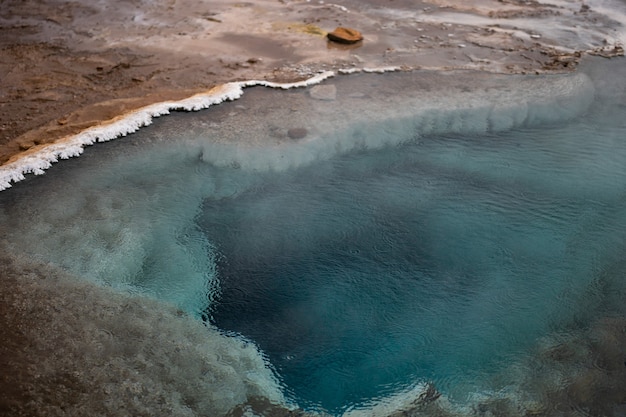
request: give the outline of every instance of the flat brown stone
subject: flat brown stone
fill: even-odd
[[[333,31],[328,33],[327,36],[329,40],[340,43],[349,44],[353,44],[363,40],[363,37],[361,33],[355,29],[342,27],[338,27]]]

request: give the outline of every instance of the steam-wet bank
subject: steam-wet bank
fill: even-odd
[[[360,176],[376,190],[388,192],[388,209],[380,213],[392,225],[404,201],[417,208],[426,201],[445,201],[472,222],[449,223],[435,210],[426,213],[433,222],[423,223],[436,242],[445,232],[471,237],[471,223],[487,215],[462,206],[483,191],[503,188],[511,199],[521,198],[520,207],[536,208],[535,229],[555,221],[562,226],[566,220],[554,218],[543,197],[577,204],[579,196],[593,203],[581,212],[573,224],[582,227],[572,237],[571,252],[584,262],[590,252],[595,264],[576,272],[571,294],[562,295],[566,301],[583,294],[589,315],[563,312],[563,320],[573,317],[574,326],[558,327],[574,339],[606,314],[592,305],[613,306],[623,293],[616,275],[622,270],[613,253],[620,250],[619,206],[620,186],[620,157],[619,136],[604,136],[607,131],[619,132],[623,86],[598,84],[615,66],[597,69],[598,74],[559,77],[482,79],[468,74],[440,75],[428,74],[408,81],[399,77],[395,88],[381,82],[394,76],[351,77],[326,83],[336,86],[335,100],[317,100],[305,89],[274,93],[254,88],[244,100],[213,108],[207,112],[164,119],[138,134],[105,146],[92,147],[83,157],[56,166],[42,178],[32,179],[3,194],[3,234],[16,251],[61,266],[73,274],[127,293],[161,299],[179,306],[190,314],[216,314],[220,301],[227,301],[219,264],[238,263],[227,250],[228,235],[218,232],[228,224],[207,228],[200,220],[216,211],[204,210],[265,196],[290,200],[274,193],[299,178],[303,189],[321,187],[319,180],[334,178],[342,166],[356,160],[358,168],[350,168],[351,181]],[[487,412],[489,406],[522,410],[534,404],[548,414],[551,406],[536,399],[521,401],[531,390],[506,397],[500,389],[479,391],[484,399],[455,400],[451,407],[446,406],[450,385],[439,383],[440,397],[433,403],[453,413]],[[287,217],[291,231],[279,234],[291,250],[298,252],[297,238],[305,236],[299,218],[311,217],[304,193],[302,210],[289,211],[294,203],[280,204],[288,213],[268,209],[239,216],[236,211],[224,211],[240,221],[240,233],[250,233],[250,229]],[[415,201],[394,196],[382,179],[391,178],[416,165],[422,172],[414,184]],[[267,233],[252,234],[238,242],[253,249],[234,252],[250,263],[275,247],[258,239]],[[512,257],[505,244],[499,256],[497,249],[505,235],[485,232],[485,239],[498,235],[498,242],[483,242],[473,257],[479,259],[493,249],[498,257]],[[559,239],[537,240],[538,248],[517,259],[522,263],[542,250],[562,256]],[[433,261],[438,253],[459,260],[453,253],[468,255],[461,242],[448,241],[439,252],[426,251]],[[570,130],[563,127],[578,120],[577,130],[594,137],[588,144],[580,137],[574,149],[568,148]],[[333,232],[342,235],[347,223],[323,230],[317,223],[316,239],[332,239]],[[112,350],[114,356],[153,348],[131,342],[129,349]],[[403,398],[397,409],[387,409],[387,415],[400,410],[422,395],[409,389],[413,397]],[[250,402],[258,393],[249,388],[232,401]],[[352,189],[349,182],[333,186],[349,201]],[[372,398],[371,409],[404,390],[391,390],[385,398]],[[557,383],[539,393],[560,392],[569,385]],[[417,243],[400,247],[424,249],[423,234],[416,234]],[[597,242],[613,244],[608,250],[588,251]],[[301,139],[290,138],[290,129],[306,129]],[[567,368],[569,379],[584,362],[572,359],[576,366]],[[463,276],[448,275],[448,282],[463,284]],[[581,169],[591,178],[583,181],[574,174]],[[190,396],[182,396],[182,403],[194,410]],[[170,361],[151,356],[148,362],[161,364]],[[365,240],[348,238],[345,244],[364,244]],[[499,281],[482,277],[488,286],[498,286]],[[505,363],[522,363],[522,353]],[[587,296],[585,281],[598,299]],[[271,355],[261,368],[274,367]],[[80,304],[83,297],[65,291]],[[619,318],[619,308],[605,312]],[[220,339],[215,333],[208,332],[206,339]],[[584,357],[594,356],[592,343],[589,351]],[[521,373],[527,377],[528,367],[521,367]],[[449,179],[459,185],[449,189]],[[524,340],[531,351],[533,340]],[[578,358],[577,351],[564,357]],[[535,150],[549,148],[547,155]],[[562,171],[549,171],[554,164]],[[501,386],[513,387],[508,379]],[[312,121],[311,114],[324,116]]]

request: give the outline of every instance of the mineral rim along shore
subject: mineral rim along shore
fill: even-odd
[[[108,0],[97,4],[63,1],[6,0],[0,9],[0,139],[0,165],[28,151],[149,104],[166,100],[177,100],[228,81],[257,79],[276,81],[293,81],[305,79],[323,70],[380,68],[411,69],[466,69],[514,73],[538,73],[572,71],[582,56],[588,53],[610,56],[623,54],[623,4],[594,1],[564,0],[548,4],[519,0],[423,1],[343,0],[332,3],[316,0],[257,0],[236,3],[225,0],[198,3],[192,0],[174,0],[162,2]],[[326,35],[338,27],[355,28],[365,39],[353,45],[329,41]]]

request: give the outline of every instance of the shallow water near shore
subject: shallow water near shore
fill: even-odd
[[[546,409],[566,383],[555,379],[556,366],[536,379],[536,354],[569,341],[574,344],[600,321],[624,319],[626,228],[626,69],[621,60],[589,60],[578,74],[536,77],[426,73],[343,76],[326,82],[337,92],[334,100],[317,100],[305,89],[277,91],[254,87],[240,100],[197,113],[174,114],[127,138],[89,148],[82,157],[57,165],[41,178],[32,178],[0,194],[1,233],[13,252],[56,266],[82,279],[137,298],[148,297],[178,308],[212,331],[193,339],[245,341],[246,366],[234,367],[233,382],[240,374],[239,395],[210,411],[220,414],[256,395],[313,412],[389,415],[426,402],[438,402],[451,413],[480,413],[474,404],[498,397],[516,401],[516,411],[532,406]],[[571,377],[585,362],[573,360],[558,363],[558,372]],[[567,396],[571,407],[589,413],[593,406]],[[306,129],[305,138],[291,139],[292,129]],[[230,357],[216,361],[235,361],[238,343],[232,343]],[[432,386],[438,394],[423,395]]]

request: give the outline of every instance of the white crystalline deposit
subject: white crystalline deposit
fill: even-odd
[[[233,163],[253,169],[282,169],[295,166],[362,146],[373,148],[403,142],[413,137],[436,133],[475,133],[504,130],[525,125],[556,122],[574,117],[586,109],[593,99],[594,86],[589,77],[582,73],[561,76],[528,78],[512,78],[510,84],[475,90],[447,89],[443,85],[441,91],[423,91],[418,88],[413,97],[386,97],[387,101],[405,101],[391,115],[386,108],[370,103],[352,114],[345,114],[333,109],[317,109],[316,112],[329,112],[318,125],[318,132],[295,144],[278,145],[275,149],[248,149],[249,156],[244,149],[225,149],[220,153],[210,145],[203,157],[221,166],[220,161],[215,161],[217,154],[236,152],[235,156],[227,158],[226,164]],[[279,83],[257,80],[229,83],[202,94],[198,94],[183,100],[163,102],[148,106],[55,143],[30,150],[12,162],[0,167],[0,191],[9,188],[13,182],[22,181],[26,173],[41,174],[58,160],[80,155],[85,146],[114,139],[134,132],[151,123],[152,119],[168,113],[172,110],[197,111],[225,101],[231,101],[242,97],[244,87],[259,86],[282,89],[288,89],[315,85],[336,74],[328,70],[302,82]],[[364,68],[360,72],[398,72],[398,67]],[[365,135],[361,133],[363,123],[369,126]],[[269,159],[260,157],[259,152],[269,155]],[[354,72],[348,69],[339,73]],[[278,154],[282,160],[275,161]]]
[[[26,153],[13,162],[0,166],[0,191],[10,188],[12,183],[24,180],[26,174],[40,175],[60,159],[66,159],[81,155],[84,147],[99,142],[104,142],[136,132],[140,128],[151,124],[153,118],[168,114],[172,110],[197,111],[225,101],[231,101],[240,98],[243,93],[243,88],[253,86],[264,86],[273,88],[288,89],[309,86],[320,82],[336,74],[328,70],[302,82],[286,83],[279,83],[257,80],[227,83],[206,93],[198,94],[183,100],[162,102],[147,106],[98,126],[87,129],[76,135],[65,138],[55,143],[39,147],[31,152]]]

